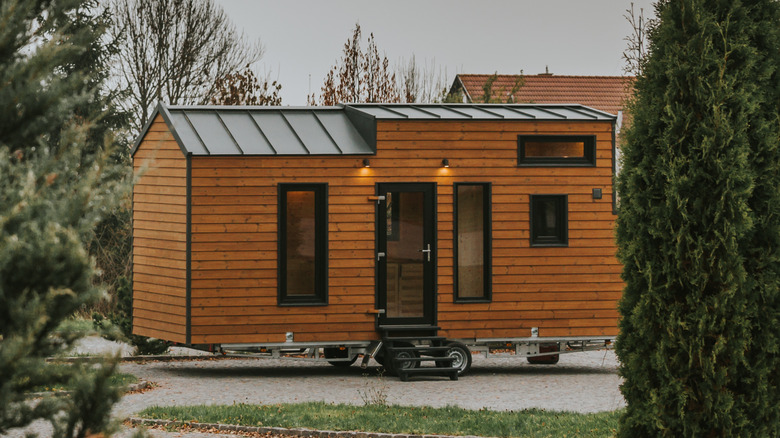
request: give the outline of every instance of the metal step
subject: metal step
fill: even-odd
[[[422,354],[445,353],[451,349],[447,346],[416,346],[414,347],[386,347],[387,351],[398,352],[416,352]]]
[[[411,330],[424,331],[432,331],[441,329],[437,326],[426,325],[422,324],[411,324],[407,325],[379,325],[378,328],[379,330],[388,331],[407,331]]]
[[[399,370],[398,371],[399,378],[403,381],[407,381],[410,376],[418,376],[422,375],[427,376],[443,376],[448,377],[452,380],[458,380],[458,369],[453,367],[443,367],[439,368],[429,367],[425,367],[421,368],[415,368]]]
[[[447,339],[445,337],[437,336],[408,336],[406,337],[383,337],[383,342],[387,343],[398,342],[406,342],[413,343],[413,341],[428,341],[432,342],[435,341],[443,341]]]
[[[432,357],[427,357],[403,358],[395,358],[394,360],[396,364],[401,363],[413,363],[432,362],[443,363],[447,362],[451,363],[455,361],[455,358],[451,357]]]

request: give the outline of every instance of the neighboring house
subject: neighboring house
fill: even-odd
[[[469,74],[460,74],[456,76],[451,88],[451,93],[462,91],[465,103],[484,103],[485,85],[492,80],[490,88],[495,103],[571,104],[579,104],[617,115],[622,111],[630,95],[633,77],[609,76],[559,76],[546,73],[537,75]]]
[[[579,104],[606,112],[617,116],[615,128],[615,138],[616,148],[614,160],[614,171],[616,176],[620,170],[620,136],[622,125],[628,121],[624,109],[632,93],[633,76],[571,76],[563,75],[557,76],[551,73],[544,73],[536,75],[501,74],[460,74],[456,76],[450,90],[451,94],[462,93],[464,103],[484,103],[486,88],[491,94],[489,101],[496,103],[568,104]]]

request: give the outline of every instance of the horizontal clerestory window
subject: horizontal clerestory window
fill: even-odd
[[[554,136],[544,135],[518,135],[518,166],[559,166],[563,167],[570,166],[579,167],[595,166],[596,162],[595,148],[596,140],[595,136],[581,136],[559,135]]]

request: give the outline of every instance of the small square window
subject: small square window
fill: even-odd
[[[568,246],[568,221],[567,212],[568,204],[566,195],[531,195],[530,214],[530,224],[531,246]]]
[[[556,136],[534,135],[518,135],[518,166],[595,166],[596,162],[595,151],[595,136]]]

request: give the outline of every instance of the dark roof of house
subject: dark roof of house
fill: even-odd
[[[136,151],[157,113],[162,116],[184,154],[213,156],[226,155],[373,155],[376,149],[376,120],[570,120],[608,121],[616,118],[610,114],[580,105],[544,105],[404,104],[350,104],[328,107],[210,106],[170,106],[160,103],[136,142],[131,153]]]
[[[496,75],[490,91],[502,101],[510,101],[515,103],[556,104],[580,104],[613,114],[622,110],[631,93],[634,77],[610,76],[561,76],[549,74],[538,75]],[[468,102],[480,102],[484,100],[484,86],[493,75],[487,74],[458,74],[454,80],[452,90],[462,88]],[[516,88],[511,100],[509,95]],[[514,87],[521,80],[519,88]]]

